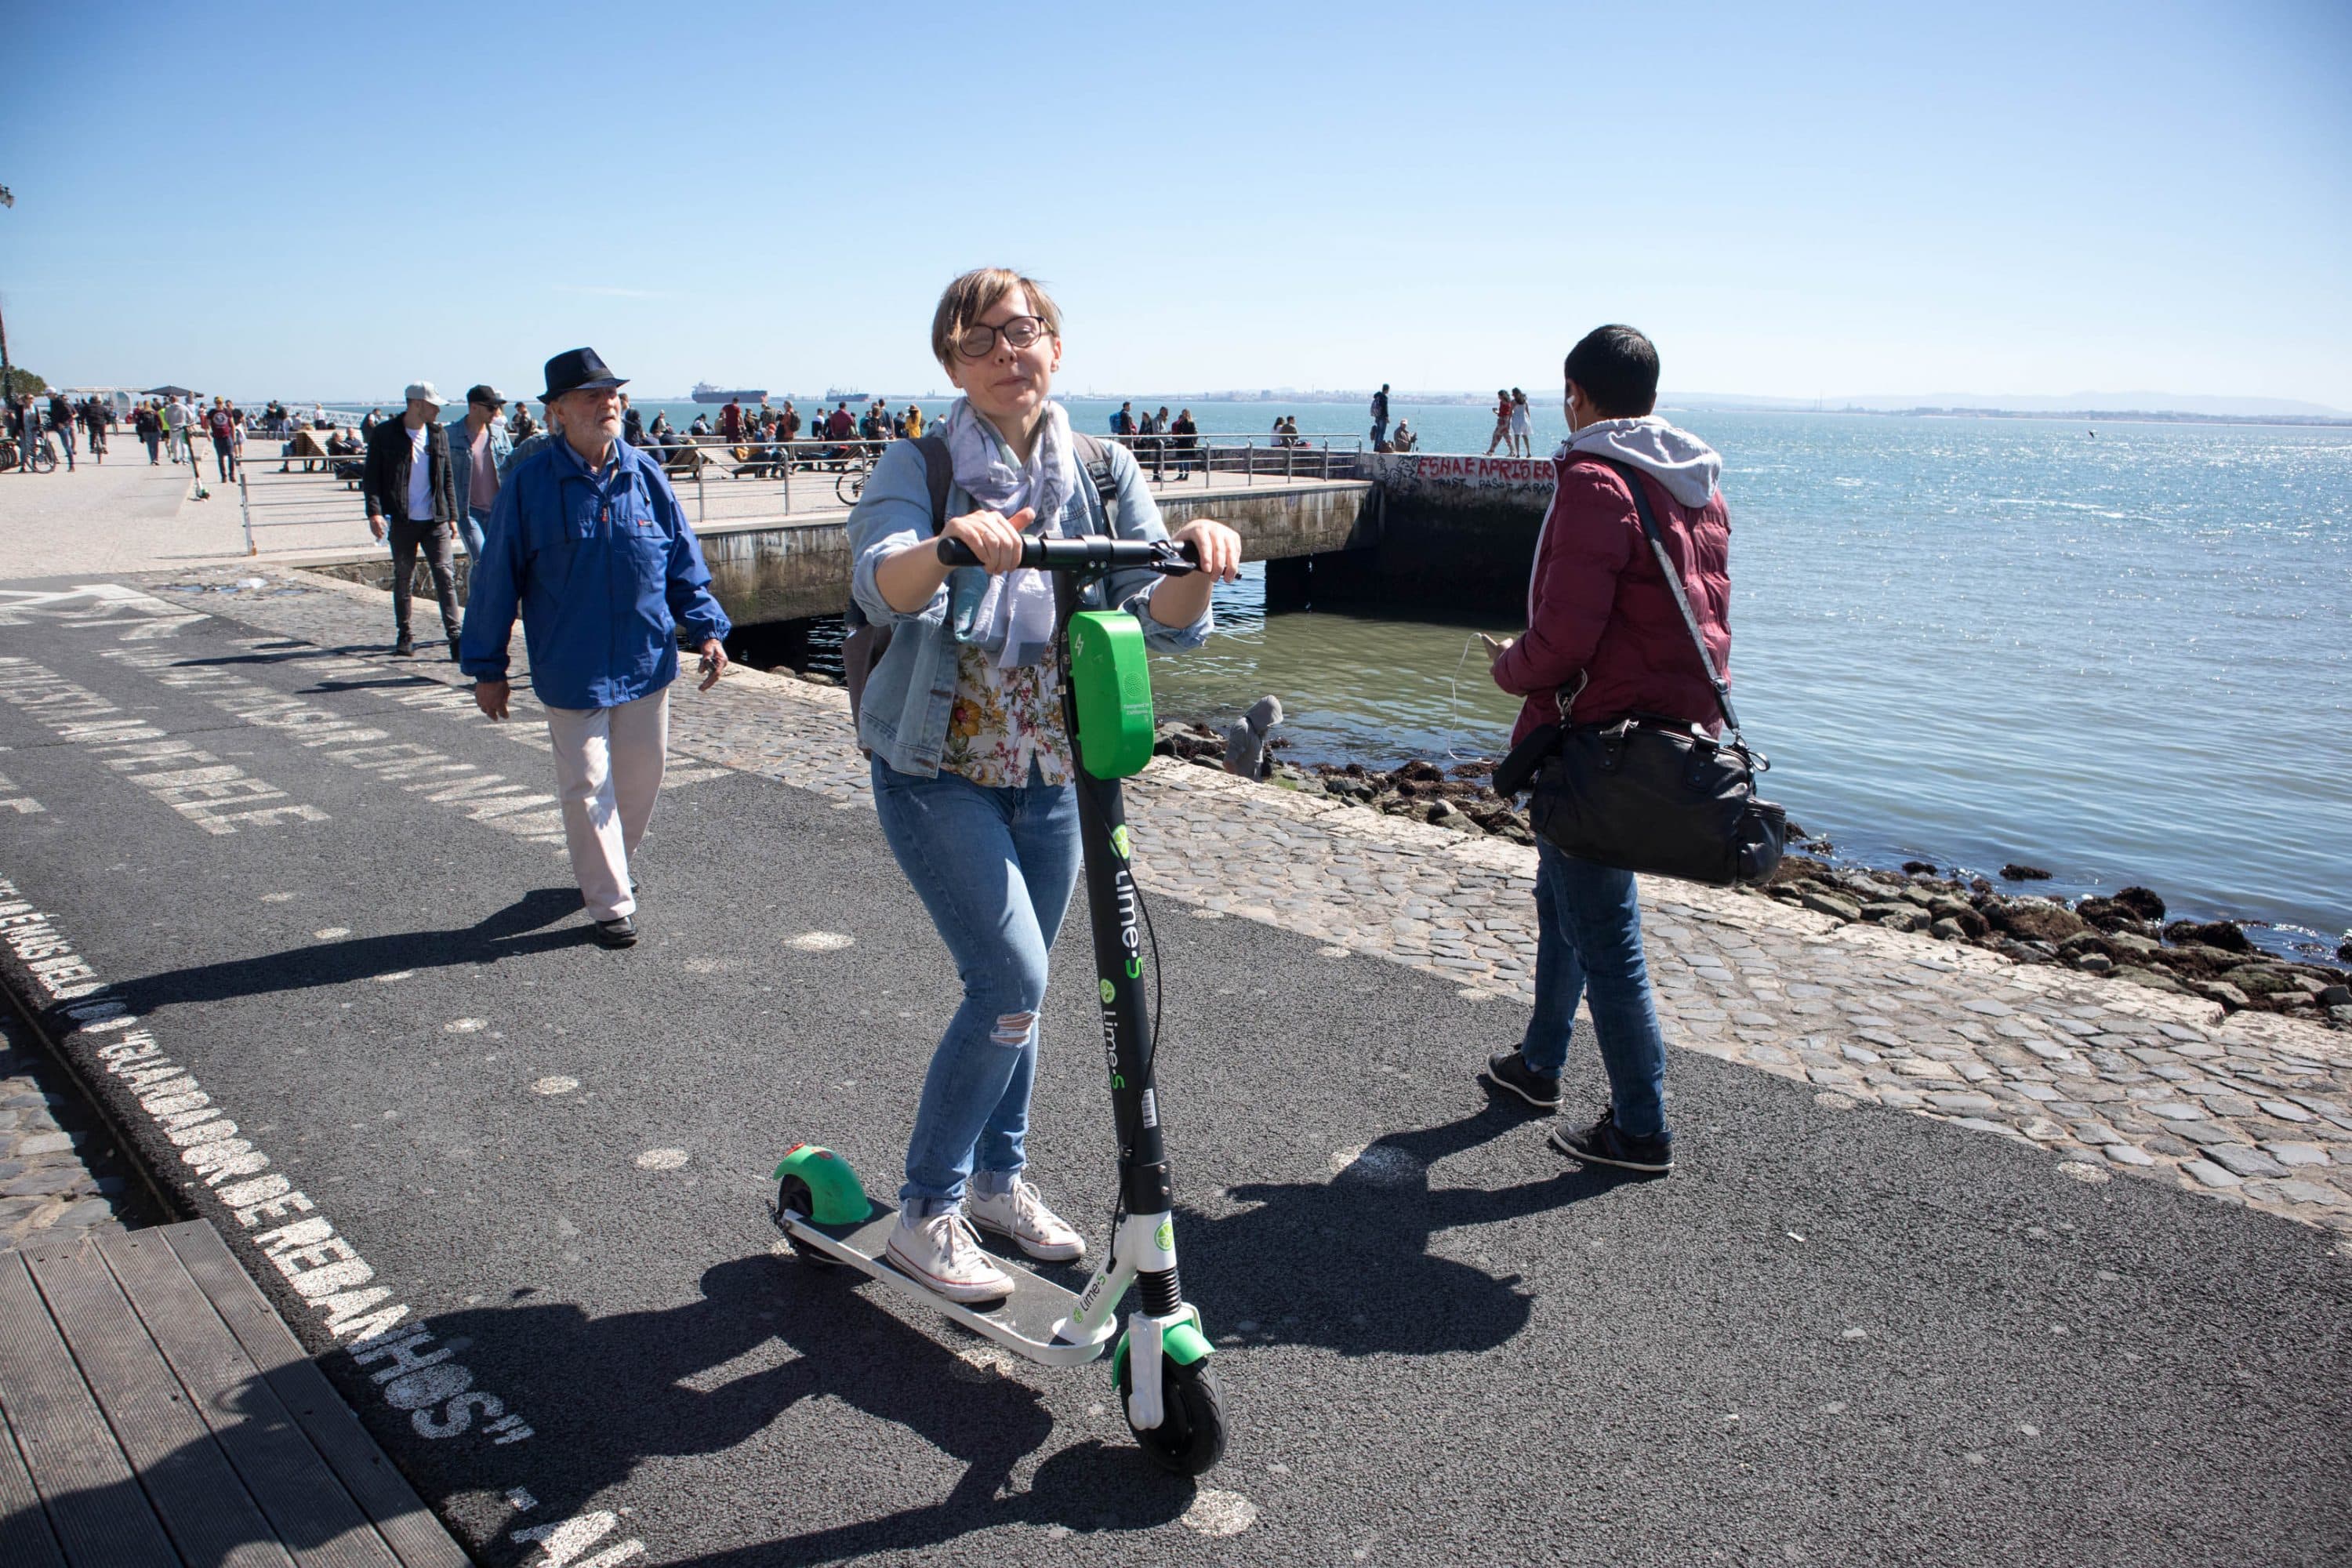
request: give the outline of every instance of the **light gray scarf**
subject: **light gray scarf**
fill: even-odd
[[[964,399],[958,399],[950,410],[942,431],[950,456],[955,481],[979,505],[1010,518],[1026,506],[1035,512],[1030,532],[1051,535],[1076,480],[1066,411],[1049,400],[1037,427],[1027,463],[1016,468],[1002,435]],[[1055,618],[1053,588],[1045,573],[1022,568],[992,579],[973,615],[971,643],[996,655],[1000,668],[1034,664],[1050,649]]]

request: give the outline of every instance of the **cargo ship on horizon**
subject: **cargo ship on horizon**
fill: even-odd
[[[727,389],[716,386],[707,382],[698,382],[691,394],[691,401],[698,404],[725,404],[730,402],[764,403],[768,396],[768,390],[745,388]]]

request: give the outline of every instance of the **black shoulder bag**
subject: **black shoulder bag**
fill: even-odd
[[[1782,807],[1757,798],[1754,775],[1769,768],[1767,759],[1745,747],[1726,683],[1717,670],[1637,473],[1623,463],[1603,458],[1625,480],[1644,531],[1713,688],[1728,735],[1719,742],[1676,720],[1637,714],[1604,723],[1570,724],[1567,717],[1577,689],[1564,688],[1556,695],[1561,720],[1532,731],[1495,772],[1493,788],[1509,795],[1532,785],[1528,816],[1535,831],[1565,853],[1605,866],[1719,886],[1759,882],[1769,876],[1782,856],[1786,827]]]

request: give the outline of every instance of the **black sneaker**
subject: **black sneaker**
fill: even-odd
[[[606,949],[620,949],[634,945],[639,937],[631,917],[623,916],[613,920],[597,921],[595,925],[596,941]]]
[[[396,657],[414,657],[415,650],[415,644],[412,637],[407,632],[404,631],[398,634],[392,653]]]
[[[1481,1078],[1490,1085],[1515,1095],[1547,1114],[1558,1109],[1561,1100],[1559,1076],[1536,1073],[1527,1066],[1520,1049],[1515,1048],[1492,1055]]]
[[[1612,1110],[1605,1111],[1588,1131],[1555,1129],[1548,1142],[1563,1153],[1588,1165],[1601,1165],[1648,1175],[1663,1175],[1673,1169],[1672,1143],[1670,1135],[1633,1138],[1615,1127]]]
[[[460,662],[460,638],[456,635],[450,635],[446,640],[450,662],[454,664]]]

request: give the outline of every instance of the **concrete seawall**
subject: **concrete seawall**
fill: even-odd
[[[714,524],[699,531],[705,557],[713,576],[714,590],[733,621],[747,626],[839,614],[846,603],[850,562],[845,511],[800,519],[744,524]],[[1215,516],[1242,533],[1246,560],[1268,560],[1363,553],[1377,544],[1379,501],[1373,484],[1361,480],[1270,481],[1247,489],[1158,495],[1162,517],[1171,531],[1198,516]],[[392,579],[391,561],[382,554],[314,565],[309,569],[389,590]],[[462,597],[470,563],[461,555],[457,563]],[[417,591],[430,598],[429,581],[420,568]]]
[[[1362,458],[1375,488],[1377,518],[1358,546],[1341,554],[1318,554],[1276,562],[1268,570],[1269,607],[1294,608],[1307,605],[1410,605],[1513,616],[1524,602],[1528,570],[1553,482],[1553,468],[1547,459],[1494,459],[1452,455],[1378,455]]]
[[[1198,516],[1215,516],[1242,533],[1245,560],[1266,561],[1269,607],[1398,605],[1511,617],[1517,614],[1554,475],[1547,459],[1494,459],[1452,455],[1379,456],[1359,458],[1367,479],[1283,480],[1192,491],[1172,484],[1156,494],[1163,517],[1171,530]],[[718,596],[738,625],[753,626],[838,614],[846,601],[850,563],[845,510],[787,519],[710,523],[699,531]],[[330,574],[388,589],[392,566],[382,553],[310,567]],[[458,560],[461,595],[467,562]]]

